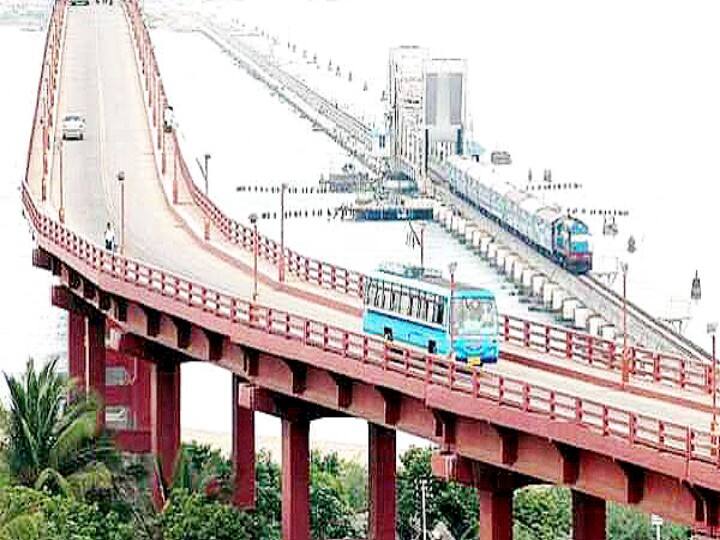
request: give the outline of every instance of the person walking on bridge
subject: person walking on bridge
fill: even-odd
[[[105,241],[105,246],[106,250],[113,252],[115,251],[116,245],[115,233],[111,223],[107,221],[107,224],[104,237]]]

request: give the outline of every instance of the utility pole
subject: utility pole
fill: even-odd
[[[627,284],[628,262],[620,262],[623,276],[623,347],[621,373],[621,386],[624,387],[624,385],[628,383],[629,379],[629,369],[628,365],[629,357],[627,323]]]
[[[209,160],[211,156],[209,153],[204,153],[204,167],[196,157],[196,161],[200,169],[204,179],[205,195],[209,198],[209,191],[208,170]],[[204,223],[204,239],[207,241],[210,237],[210,223],[209,218],[205,214]]]
[[[126,236],[125,233],[125,189],[124,187],[125,175],[124,171],[119,171],[117,175],[117,179],[119,183],[120,187],[120,209],[121,231],[121,255],[124,255],[125,251]]]
[[[254,303],[257,300],[258,292],[258,236],[257,221],[258,217],[256,213],[252,213],[249,217],[251,223],[253,227],[253,257],[254,261],[253,272],[253,290],[252,299]]]
[[[280,215],[280,249],[278,270],[279,274],[279,281],[284,283],[285,277],[285,248],[284,235],[285,213],[285,203],[284,205],[285,194],[288,184],[284,182],[281,185],[280,208],[281,208]]]

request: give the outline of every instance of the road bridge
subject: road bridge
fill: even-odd
[[[135,1],[72,8],[60,0],[53,4],[22,193],[23,208],[34,235],[33,263],[57,275],[51,302],[69,311],[68,341],[70,373],[101,396],[108,407],[124,399],[108,375],[108,363],[123,357],[142,360],[149,374],[146,390],[131,397],[144,402],[146,430],[117,430],[118,441],[130,450],[155,452],[170,479],[180,442],[180,365],[202,360],[233,372],[233,452],[237,506],[246,508],[254,505],[254,412],[264,412],[281,417],[283,453],[283,538],[305,540],[309,535],[308,439],[310,421],[326,416],[351,416],[368,420],[370,513],[368,529],[373,540],[395,537],[395,430],[404,430],[438,444],[432,470],[439,476],[475,486],[481,503],[480,539],[511,539],[512,491],[537,482],[565,485],[573,490],[575,538],[603,538],[605,500],[619,501],[714,534],[718,527],[720,482],[717,434],[710,433],[710,397],[716,385],[705,363],[637,348],[624,367],[630,378],[623,382],[614,343],[566,330],[506,317],[503,324],[503,360],[496,366],[478,371],[421,350],[396,345],[362,333],[359,314],[363,275],[304,257],[228,217],[194,185],[173,133],[161,129],[166,94],[139,6]],[[82,112],[88,120],[85,141],[60,144],[59,119],[69,112]],[[122,254],[102,249],[102,232],[108,221],[119,224]],[[260,255],[258,292],[253,288],[253,254]]]

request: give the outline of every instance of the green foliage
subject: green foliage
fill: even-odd
[[[169,503],[162,515],[161,520],[164,540],[240,540],[256,538],[250,533],[252,524],[247,515],[228,505],[218,503],[199,493],[190,493],[177,487],[172,492]]]
[[[96,438],[97,405],[94,400],[81,396],[69,403],[67,399],[72,387],[70,383],[56,373],[56,359],[44,365],[40,371],[36,371],[33,361],[29,360],[25,374],[19,378],[5,374],[6,381],[10,392],[11,405],[8,423],[7,459],[10,476],[14,482],[71,496],[83,498],[92,490],[112,488],[111,475],[106,463],[113,453],[112,447],[105,438]]]
[[[532,486],[515,492],[513,507],[515,525],[519,535],[528,534],[535,540],[555,540],[563,538],[569,538],[571,523],[571,513],[570,492],[566,489],[543,486]]]
[[[89,504],[63,496],[54,496],[24,487],[13,487],[0,490],[0,539],[6,540],[133,540],[135,536],[132,527],[118,518],[115,513],[103,514],[95,504]]]
[[[443,522],[456,539],[470,538],[476,535],[478,510],[477,496],[474,490],[454,483],[441,482],[432,476],[430,462],[432,449],[412,447],[400,457],[402,467],[398,473],[397,482],[398,535],[403,540],[415,540],[422,537],[421,494],[421,481],[426,482],[426,503],[427,525],[430,530],[439,522]]]
[[[646,540],[649,538],[655,538],[655,533],[654,529],[651,525],[649,516],[638,512],[632,508],[620,505],[610,504],[608,507],[607,526],[609,540]],[[671,523],[665,522],[661,529],[661,536],[662,540],[688,540],[691,536],[690,530],[686,527],[681,526]]]
[[[310,489],[311,523],[312,537],[321,540],[328,538],[343,538],[356,536],[357,532],[353,526],[352,516],[353,512],[340,477],[342,465],[341,461],[336,453],[331,453],[324,456],[314,451],[311,457],[311,484]]]

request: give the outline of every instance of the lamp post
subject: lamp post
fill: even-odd
[[[59,155],[59,189],[60,193],[59,210],[59,219],[60,223],[64,223],[65,216],[64,203],[64,167],[63,160],[64,146],[61,138],[57,143],[57,147]]]
[[[200,169],[204,180],[205,194],[207,198],[209,195],[208,166],[211,155],[209,153],[205,153],[203,157],[204,157],[204,167],[196,157],[196,161]],[[207,214],[204,219],[204,239],[207,241],[210,237],[210,222]]]
[[[457,262],[451,262],[448,266],[449,271],[450,275],[450,303],[448,313],[448,317],[450,332],[449,331],[450,339],[450,348],[452,351],[454,336],[454,331],[453,308],[454,301],[455,283],[455,272],[457,268]]]
[[[717,454],[718,436],[718,422],[717,399],[717,370],[716,347],[716,335],[718,323],[717,322],[707,323],[707,333],[711,335],[712,343],[712,357],[711,380],[712,406],[712,417],[710,430],[713,441],[712,449]]]
[[[284,202],[285,198],[285,192],[289,184],[283,182],[281,185],[280,200],[280,250],[278,270],[279,275],[278,276],[280,282],[284,282],[285,278],[285,253],[284,232],[285,214],[284,210],[285,206]]]
[[[427,494],[427,479],[423,477],[420,481],[421,499],[422,523],[422,540],[427,540],[427,506],[426,502]]]
[[[254,263],[253,270],[253,292],[252,297],[253,301],[257,301],[258,289],[257,283],[258,279],[258,238],[257,221],[258,217],[256,213],[252,213],[249,217],[251,223],[253,227],[253,259]]]
[[[623,277],[623,346],[621,372],[621,386],[623,386],[628,382],[629,378],[628,357],[629,353],[628,348],[627,319],[627,284],[628,262],[621,262],[620,264]]]
[[[119,183],[120,189],[120,205],[121,237],[121,242],[120,251],[121,255],[124,255],[125,242],[126,238],[125,233],[125,189],[124,187],[125,175],[124,171],[119,171],[117,175],[117,179]]]

